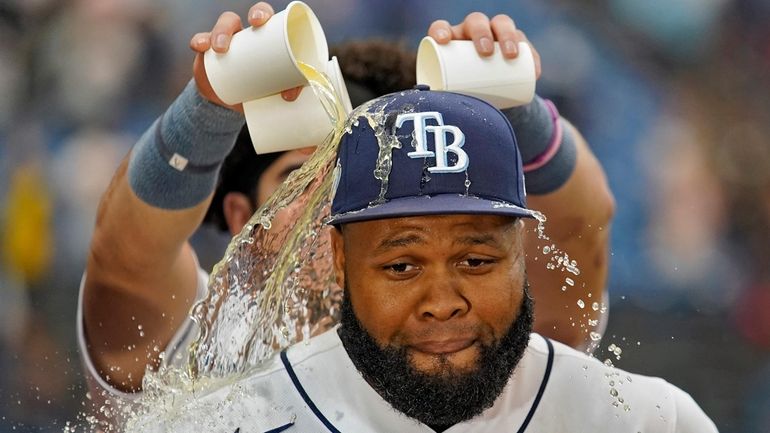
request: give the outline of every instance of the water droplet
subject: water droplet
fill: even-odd
[[[544,246],[542,250],[543,254],[549,254],[551,252],[551,248],[548,246]]]
[[[592,306],[593,311],[598,311],[600,307],[600,306],[598,302],[594,302],[593,301]]]
[[[610,395],[614,396],[612,397],[616,397],[618,396],[618,392],[615,388],[611,388],[610,391]]]
[[[574,286],[574,280],[572,280],[572,279],[568,277],[569,278],[565,278],[565,281],[568,285],[573,286]]]
[[[602,336],[600,333],[593,331],[589,334],[592,341],[597,341],[601,340]]]
[[[582,310],[585,306],[585,304],[583,300],[581,299],[580,298],[577,302],[577,304]]]

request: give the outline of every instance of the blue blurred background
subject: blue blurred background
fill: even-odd
[[[472,10],[511,15],[541,53],[544,68],[537,92],[555,100],[563,113],[581,129],[604,166],[618,204],[612,238],[610,283],[611,311],[609,327],[596,357],[608,359],[607,344],[623,347],[623,358],[615,365],[641,373],[659,375],[690,392],[723,432],[770,433],[770,3],[766,0],[507,0],[442,1],[306,0],[320,18],[330,43],[365,37],[397,39],[414,48],[432,20],[444,18],[456,24]],[[74,341],[74,320],[78,283],[84,265],[98,201],[120,159],[147,126],[161,113],[189,79],[193,57],[187,43],[192,33],[208,30],[223,9],[246,14],[250,0],[0,0],[0,432],[61,431],[67,420],[75,420],[85,393]],[[288,2],[272,2],[278,11]]]

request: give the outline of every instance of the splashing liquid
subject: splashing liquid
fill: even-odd
[[[332,175],[338,143],[346,113],[328,77],[305,64],[299,64],[300,68],[335,126],[334,130],[301,168],[295,171],[287,180],[255,214],[241,232],[230,244],[222,261],[216,265],[210,277],[208,296],[194,306],[192,314],[201,329],[199,337],[191,347],[188,367],[191,377],[205,376],[222,377],[242,374],[280,350],[336,323],[342,291],[334,285],[328,230],[322,223],[329,212]],[[281,219],[291,221],[274,227],[279,212]]]
[[[144,396],[128,410],[127,431],[142,431],[142,425],[160,417],[169,423],[180,417],[193,417],[203,425],[215,416],[215,408],[197,408],[194,413],[184,408],[198,396],[237,383],[239,379],[254,373],[262,363],[284,348],[331,328],[338,322],[343,292],[334,279],[328,221],[330,210],[337,149],[340,138],[363,120],[374,130],[379,146],[378,157],[373,175],[381,184],[380,197],[369,205],[375,206],[385,201],[392,161],[392,150],[401,146],[388,119],[394,114],[389,100],[370,112],[373,102],[362,104],[348,118],[335,90],[326,76],[305,65],[299,65],[336,127],[302,167],[294,172],[254,215],[239,234],[230,242],[224,257],[210,274],[207,296],[193,307],[191,315],[200,328],[199,336],[190,347],[187,368],[181,369],[164,365],[156,372],[148,372],[143,381]],[[396,114],[414,111],[414,106],[397,107]]]
[[[345,123],[347,113],[328,77],[307,65],[299,64],[300,69],[329,116],[333,130],[302,167],[294,171],[229,244],[224,257],[214,268],[209,279],[207,296],[193,306],[191,314],[199,329],[199,335],[190,347],[185,368],[174,367],[186,361],[163,359],[158,372],[147,371],[142,384],[143,392],[137,401],[119,400],[110,395],[96,396],[106,402],[98,410],[101,418],[113,418],[111,424],[88,414],[79,416],[79,422],[86,425],[85,431],[142,431],[161,420],[172,431],[176,419],[192,419],[203,427],[214,419],[216,408],[189,407],[196,398],[237,382],[257,370],[262,362],[285,347],[328,329],[337,322],[342,299],[342,290],[334,284],[329,229],[324,223],[329,214],[333,175],[339,138],[351,127]]]

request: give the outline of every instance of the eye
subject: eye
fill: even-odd
[[[459,262],[459,266],[475,270],[483,269],[496,262],[491,259],[474,257],[470,257],[463,260]]]
[[[384,266],[385,270],[398,274],[402,274],[416,270],[416,266],[406,263],[397,263]]]

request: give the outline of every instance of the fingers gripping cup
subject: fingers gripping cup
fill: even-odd
[[[272,95],[291,88],[307,85],[307,81],[300,69],[299,63],[306,64],[317,70],[324,70],[329,57],[328,47],[323,30],[314,13],[304,2],[292,1],[284,10],[277,13],[262,26],[247,28],[233,35],[229,49],[226,53],[217,53],[210,49],[203,55],[206,72],[213,89],[219,98],[226,103],[232,105]]]
[[[432,37],[424,37],[419,46],[417,57],[417,84],[427,84],[433,90],[447,90],[472,96],[485,100],[497,108],[503,109],[528,103],[534,98],[536,78],[534,56],[528,43],[522,42],[518,43],[519,53],[516,59],[505,59],[498,43],[494,43],[495,51],[490,57],[479,57],[472,41],[462,41],[456,40],[440,46]]]
[[[334,125],[322,102],[309,85],[309,80],[321,73],[325,73],[345,108],[349,112],[349,100],[336,59],[329,60],[328,45],[322,28],[312,10],[303,2],[293,1],[282,11],[277,13],[261,27],[251,27],[234,34],[229,49],[226,53],[217,53],[212,50],[207,51],[204,56],[205,69],[213,89],[222,101],[231,105],[242,103],[250,135],[256,152],[260,154],[319,145],[333,129]],[[280,91],[304,86],[297,100],[290,102],[283,100]],[[296,128],[298,118],[302,123],[302,128]]]

